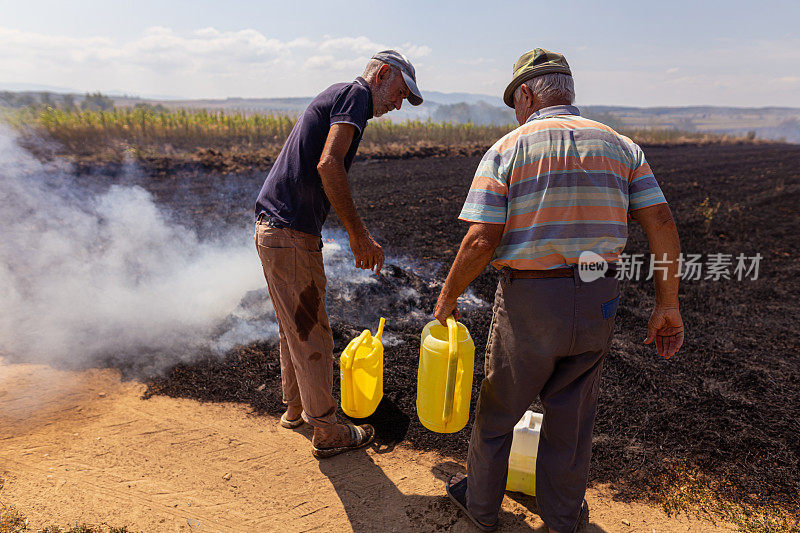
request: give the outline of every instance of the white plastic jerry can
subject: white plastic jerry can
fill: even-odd
[[[512,445],[509,458],[509,466],[506,489],[531,495],[535,495],[535,471],[539,440],[543,416],[542,414],[528,410],[514,428]]]

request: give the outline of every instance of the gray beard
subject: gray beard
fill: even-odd
[[[374,104],[374,117],[379,117],[385,114],[388,111],[382,111],[390,99],[389,92],[390,86],[394,79],[393,77],[388,80],[379,88],[375,90],[375,94],[373,96]]]

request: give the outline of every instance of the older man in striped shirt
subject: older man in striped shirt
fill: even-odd
[[[545,409],[536,465],[536,494],[540,515],[551,532],[572,532],[589,521],[585,498],[600,374],[604,358],[610,346],[619,293],[615,267],[628,235],[628,215],[644,227],[652,252],[666,268],[662,276],[655,276],[656,304],[649,321],[646,343],[655,341],[658,353],[666,358],[676,353],[683,343],[683,326],[678,306],[679,238],[669,207],[640,147],[602,123],[581,117],[574,103],[574,86],[570,69],[563,55],[538,48],[523,55],[515,64],[513,78],[504,95],[504,102],[515,109],[519,127],[496,142],[481,160],[459,219],[471,223],[438,300],[433,315],[443,323],[449,314],[457,314],[456,299],[488,263],[504,272],[496,293],[486,353],[485,378],[481,385],[467,462],[467,477],[455,476],[446,484],[449,496],[481,530],[495,530],[506,482],[513,427],[538,395]],[[586,256],[605,263],[598,276],[583,276],[578,266]]]

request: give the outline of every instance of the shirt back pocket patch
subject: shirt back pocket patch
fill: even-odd
[[[618,308],[619,300],[619,295],[611,300],[607,302],[602,304],[601,307],[604,319],[608,319],[613,317],[616,313]]]

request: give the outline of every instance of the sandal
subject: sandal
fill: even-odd
[[[293,420],[289,420],[286,416],[286,412],[280,417],[280,425],[285,428],[290,429],[295,429],[301,426],[304,422],[301,414],[297,419]]]
[[[368,424],[356,426],[349,422],[345,424],[349,429],[351,437],[352,444],[345,446],[340,446],[328,448],[323,448],[313,447],[313,456],[319,459],[327,458],[349,451],[364,447],[369,444],[373,440],[375,433],[374,427]]]
[[[576,533],[583,531],[588,527],[589,523],[589,509],[588,504],[585,499],[582,502],[580,511],[578,521],[573,531]]]
[[[460,474],[456,474],[449,479],[446,483],[446,491],[449,497],[464,514],[482,531],[496,531],[499,522],[489,525],[481,522],[470,513],[467,509],[466,503],[467,477]],[[455,482],[453,480],[462,475],[462,479]]]

